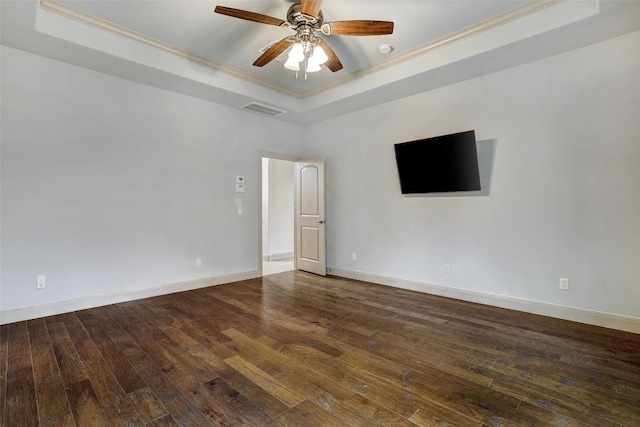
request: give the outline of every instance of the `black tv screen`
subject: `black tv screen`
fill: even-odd
[[[414,194],[481,190],[475,136],[474,129],[469,131],[395,144],[395,153],[402,194]]]

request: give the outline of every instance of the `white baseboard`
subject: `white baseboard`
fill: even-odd
[[[294,255],[293,252],[288,252],[286,253],[281,253],[266,255],[263,256],[263,260],[266,261],[276,261],[283,260],[292,259]]]
[[[332,275],[436,295],[557,318],[636,333],[640,333],[640,318],[533,300],[490,293],[431,284],[352,270],[328,267],[328,273]],[[100,295],[0,311],[0,324],[5,324],[107,305],[212,286],[260,277],[259,272],[255,270],[156,286],[128,292]]]
[[[260,277],[259,271],[255,270],[180,282],[155,286],[130,292],[122,292],[110,294],[91,296],[81,298],[0,311],[0,324],[5,324],[32,319],[113,304],[196,289]]]
[[[557,318],[636,333],[640,333],[640,318],[557,304],[503,295],[413,281],[358,271],[328,267],[328,273],[335,276],[364,281],[403,289],[410,290],[472,302]]]

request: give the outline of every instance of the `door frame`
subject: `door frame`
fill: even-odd
[[[258,178],[258,226],[258,248],[257,252],[258,268],[259,277],[263,277],[263,235],[262,212],[262,158],[265,158],[295,162],[303,159],[303,156],[296,156],[266,151],[258,151],[258,171],[259,169]],[[294,269],[297,270],[297,263],[296,259],[297,251],[296,246],[294,241]]]

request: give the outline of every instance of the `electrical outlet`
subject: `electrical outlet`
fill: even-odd
[[[447,263],[443,265],[443,273],[446,275],[451,275],[452,273],[452,268],[451,264]]]
[[[569,290],[569,279],[567,278],[560,278],[559,281],[559,286],[560,290]]]
[[[46,288],[46,276],[44,275],[39,275],[37,276],[36,285],[36,289],[42,289]]]
[[[199,258],[196,258],[196,267],[202,267],[202,262],[201,258],[197,257]]]
[[[354,253],[352,253],[352,260],[355,261],[357,260],[357,255],[354,251]]]

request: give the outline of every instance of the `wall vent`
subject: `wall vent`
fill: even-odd
[[[242,109],[248,111],[259,114],[271,117],[277,116],[286,112],[286,111],[265,105],[254,102],[246,105],[242,107]]]

